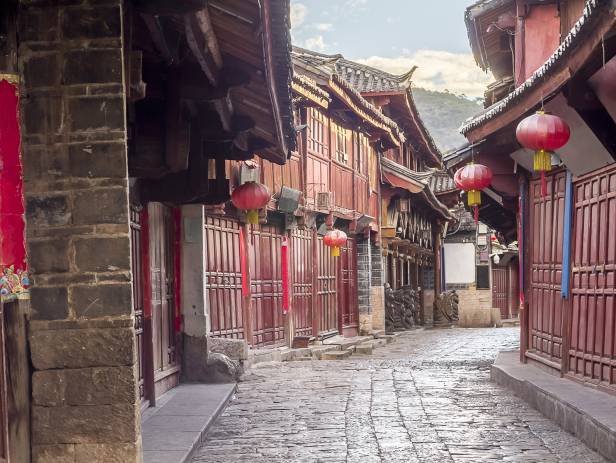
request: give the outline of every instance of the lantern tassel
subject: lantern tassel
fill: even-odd
[[[254,225],[258,224],[259,220],[259,211],[257,210],[248,210],[246,214],[247,222],[250,224]]]
[[[338,246],[333,246],[331,249],[331,256],[334,257],[339,257],[340,255],[340,247]]]
[[[545,171],[541,171],[541,187],[542,195],[544,198],[547,194],[547,182],[545,174]]]
[[[479,214],[479,209],[477,205],[476,204],[473,208],[475,224],[478,224]]]

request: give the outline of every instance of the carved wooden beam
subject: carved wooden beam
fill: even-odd
[[[218,48],[216,37],[211,34],[206,35],[203,31],[200,23],[192,13],[184,17],[185,30],[187,42],[192,53],[211,85],[215,87],[219,87],[219,72],[222,65],[222,58],[218,59],[211,50]]]

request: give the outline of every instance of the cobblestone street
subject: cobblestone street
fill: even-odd
[[[517,348],[519,328],[497,329],[464,329],[418,331],[404,334],[394,343],[376,350],[372,356],[355,355],[344,361],[304,361],[262,366],[251,370],[240,385],[237,397],[220,418],[193,462],[374,462],[471,462],[490,461],[603,463],[602,458],[523,402],[489,381],[489,367],[498,350],[511,350]]]

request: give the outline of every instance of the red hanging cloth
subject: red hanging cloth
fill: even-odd
[[[289,246],[287,237],[283,235],[281,246],[282,285],[282,308],[285,315],[289,312],[289,280],[288,276],[289,272],[288,255],[288,250]]]

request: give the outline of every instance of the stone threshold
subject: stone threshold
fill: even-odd
[[[498,384],[508,388],[534,408],[555,422],[562,428],[576,437],[610,461],[616,463],[616,396],[598,390],[565,378],[551,374],[533,365],[519,363],[519,352],[500,352],[491,369],[491,379]]]
[[[142,416],[143,463],[187,463],[191,461],[193,454],[201,444],[206,434],[220,414],[226,407],[236,390],[236,383],[229,384],[183,384],[169,391],[158,400],[158,406],[145,410]]]

